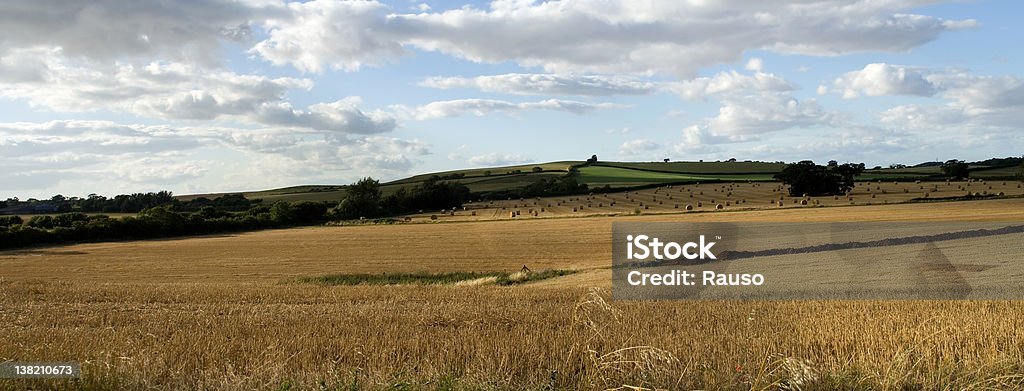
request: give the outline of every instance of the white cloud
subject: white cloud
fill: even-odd
[[[637,139],[635,140],[627,141],[622,144],[619,149],[620,154],[625,155],[637,155],[659,149],[661,145],[653,141],[645,139]]]
[[[842,94],[845,99],[855,98],[862,94],[868,96],[899,95],[932,96],[937,92],[936,86],[928,80],[928,76],[925,70],[920,68],[882,63],[873,63],[866,66],[861,70],[846,73],[835,80],[834,85]]]
[[[78,181],[91,184],[102,183],[112,186],[116,183],[121,188],[146,186],[171,183],[202,177],[207,170],[208,162],[196,160],[192,152],[203,146],[203,142],[192,135],[183,134],[162,126],[123,125],[107,121],[51,121],[43,123],[0,123],[0,166],[6,167],[0,174],[0,183],[4,183],[4,190],[14,190],[52,188],[69,181]]]
[[[6,82],[0,78],[0,96],[12,99],[24,99],[34,106],[67,112],[105,110],[171,120],[204,120],[229,119],[264,125],[295,127],[351,133],[378,133],[392,131],[397,125],[396,119],[381,111],[366,112],[357,107],[361,102],[358,97],[349,97],[333,102],[312,105],[306,110],[294,109],[285,99],[285,93],[292,89],[310,89],[313,85],[311,80],[284,77],[272,79],[264,76],[239,74],[223,70],[213,71],[182,63],[150,63],[144,66],[125,64],[83,66],[62,56],[60,50],[32,51],[32,58],[17,51],[13,60],[6,62],[7,57],[0,58],[0,64],[17,67],[17,79]]]
[[[245,164],[226,174],[237,184],[253,184],[263,187],[272,184],[296,184],[311,180],[364,176],[371,173],[376,176],[405,174],[431,151],[429,145],[421,141],[378,136],[369,136],[310,130],[299,132],[286,128],[243,129],[226,127],[181,127],[123,124],[107,121],[52,121],[43,123],[0,123],[0,166],[6,167],[0,174],[0,181],[7,191],[56,189],[81,188],[93,192],[129,192],[165,189],[184,189],[203,190],[197,183],[204,183],[216,190],[226,190],[224,178],[206,179],[210,171],[230,164],[229,154],[245,154]],[[109,183],[116,186],[95,190],[95,183]],[[201,156],[217,155],[223,160],[211,161]]]
[[[343,1],[315,0],[303,3],[296,2],[288,4],[288,13],[269,18],[263,22],[263,26],[268,32],[268,37],[254,46],[251,51],[276,65],[290,64],[300,70],[310,72],[321,72],[327,67],[354,72],[364,65],[377,65],[403,54],[402,42],[395,37],[387,17],[388,7],[375,1]]]
[[[749,59],[745,67],[746,70],[758,72],[762,72],[764,68],[764,61],[760,58],[754,57]]]
[[[926,131],[939,131],[953,129],[959,132],[977,133],[1019,132],[1019,126],[1024,120],[1024,81],[1016,76],[978,76],[963,72],[933,73],[928,79],[935,85],[945,104],[910,104],[898,106],[885,111],[881,115],[882,123],[899,128]]]
[[[515,154],[509,154],[489,153],[480,155],[473,156],[467,159],[466,162],[474,166],[503,166],[527,163],[532,161],[530,158]]]
[[[413,108],[401,106],[393,106],[394,110],[416,120],[424,120],[453,117],[469,114],[478,116],[482,116],[494,112],[502,112],[509,113],[530,110],[541,110],[560,111],[580,115],[596,110],[622,108],[626,106],[609,103],[599,103],[595,104],[575,101],[552,99],[533,102],[526,102],[518,103],[500,100],[486,99],[458,99],[460,100],[437,101]]]
[[[215,64],[221,62],[219,47],[225,42],[244,43],[250,39],[250,21],[263,19],[284,10],[280,3],[272,2],[214,0],[199,2],[170,2],[155,0],[132,1],[130,5],[117,0],[103,0],[83,2],[71,2],[43,0],[28,2],[0,2],[0,54],[11,48],[61,48],[68,57],[102,61],[155,57],[168,60]]]
[[[953,129],[960,132],[1003,132],[1019,130],[1019,124],[1024,121],[1024,81],[1016,76],[980,76],[961,69],[934,70],[918,67],[879,63],[867,65],[861,70],[846,73],[834,82],[835,90],[847,98],[859,96],[907,95],[939,98],[945,102],[938,104],[905,104],[888,109],[880,114],[880,120],[885,125],[906,130],[941,132]]]
[[[397,14],[378,2],[329,2],[289,3],[289,15],[269,19],[264,25],[270,35],[252,50],[275,64],[290,64],[299,69],[317,72],[327,67],[354,70],[365,64],[376,64],[399,58],[409,47],[443,53],[470,61],[497,63],[511,61],[526,67],[540,67],[551,73],[610,73],[694,75],[701,67],[738,61],[745,51],[759,49],[811,55],[833,55],[870,51],[904,51],[935,39],[940,32],[972,27],[973,21],[951,21],[907,12],[919,4],[894,1],[820,0],[796,3],[776,1],[754,2],[677,2],[587,1],[569,0],[544,2],[501,0],[493,1],[487,10],[467,7],[443,11]]]
[[[690,80],[669,83],[666,88],[687,100],[698,100],[716,96],[721,96],[770,92],[781,92],[793,90],[793,86],[786,80],[773,74],[757,72],[752,75],[741,74],[733,70],[720,72],[711,77],[701,77]]]
[[[511,73],[502,75],[480,76],[471,78],[459,77],[431,77],[418,84],[427,87],[444,89],[463,88],[469,88],[487,92],[492,92],[521,95],[561,95],[584,96],[633,95],[649,94],[656,91],[658,87],[655,83],[640,81],[634,78],[621,76],[589,76],[546,74],[529,74]]]
[[[697,150],[712,151],[717,150],[712,147],[717,144],[737,143],[760,139],[763,135],[787,130],[803,128],[850,126],[841,116],[825,109],[813,99],[799,100],[787,94],[775,93],[763,93],[749,96],[733,97],[724,100],[716,116],[707,119],[683,129],[683,140],[674,147],[679,152],[691,152]]]

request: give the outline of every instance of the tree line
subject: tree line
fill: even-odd
[[[18,216],[0,216],[0,248],[15,248],[31,246],[81,242],[112,241],[199,235],[320,224],[332,220],[388,217],[422,209],[432,210],[458,207],[470,197],[469,189],[461,183],[444,181],[433,177],[413,187],[400,189],[393,194],[382,196],[377,179],[365,178],[349,186],[346,196],[341,202],[279,201],[269,205],[248,200],[240,195],[228,195],[211,199],[199,198],[188,201],[175,201],[169,192],[147,193],[152,196],[130,197],[136,200],[162,200],[163,204],[156,204],[140,210],[137,215],[114,218],[104,215],[86,214],[87,208],[55,215],[37,215],[25,220]]]

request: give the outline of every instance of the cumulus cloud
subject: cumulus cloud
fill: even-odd
[[[560,111],[580,115],[596,110],[622,108],[626,106],[609,103],[600,103],[596,104],[569,100],[550,99],[533,102],[524,102],[518,103],[501,100],[485,99],[458,99],[460,100],[437,101],[413,108],[402,106],[393,106],[394,110],[410,118],[418,120],[424,120],[453,117],[469,114],[478,116],[482,116],[494,112],[502,112],[509,113],[530,110],[539,110]]]
[[[637,139],[635,140],[627,141],[622,144],[619,149],[620,154],[625,155],[637,155],[659,149],[661,145],[653,141],[645,139]]]
[[[66,56],[99,61],[140,58],[161,58],[171,60],[216,64],[221,62],[219,47],[225,42],[244,43],[251,39],[251,21],[265,19],[285,10],[282,6],[273,2],[215,0],[199,2],[170,2],[155,0],[135,0],[129,5],[121,1],[105,0],[82,2],[68,2],[53,0],[43,0],[28,2],[0,2],[0,53],[12,48],[61,48]]]
[[[720,72],[711,77],[702,77],[671,83],[665,88],[688,100],[698,100],[710,97],[740,94],[751,94],[773,92],[781,92],[793,90],[794,86],[785,79],[770,73],[757,72],[752,75],[742,74],[734,70]]]
[[[759,49],[810,55],[833,55],[869,51],[904,51],[935,39],[941,32],[974,26],[972,20],[952,21],[907,12],[918,4],[895,1],[820,0],[796,3],[775,1],[759,2],[652,2],[608,1],[600,2],[569,0],[544,2],[495,0],[485,9],[466,7],[438,12],[394,13],[378,2],[332,2],[323,0],[288,4],[288,15],[269,19],[263,24],[270,34],[252,50],[275,64],[290,64],[298,69],[317,72],[327,67],[349,70],[398,58],[409,48],[439,52],[471,61],[497,63],[511,61],[527,67],[540,67],[551,73],[602,73],[673,74],[689,77],[702,67],[739,60],[745,51]]]
[[[118,182],[120,186],[163,184],[201,177],[206,171],[207,164],[189,157],[188,153],[201,147],[203,143],[195,137],[181,134],[162,126],[124,125],[106,121],[51,121],[42,123],[0,123],[0,164],[6,168],[0,174],[0,182],[5,183],[4,190],[13,190],[51,188],[65,181],[82,181],[93,184]]]
[[[922,131],[945,131],[949,129],[970,132],[974,131],[1001,132],[1017,129],[1024,117],[1024,81],[1015,75],[999,76],[982,76],[960,69],[929,69],[921,67],[877,63],[867,65],[863,69],[846,73],[835,80],[833,91],[840,93],[845,97],[907,95],[911,96],[936,97],[942,100],[942,104],[905,104],[890,108],[879,115],[882,124],[895,128]]]
[[[844,98],[855,98],[863,94],[867,96],[899,95],[932,96],[937,92],[937,87],[928,80],[928,75],[925,70],[921,68],[881,63],[875,63],[867,65],[861,70],[846,73],[838,78],[833,83],[837,90],[841,92]]]
[[[473,156],[467,159],[466,162],[474,166],[499,166],[521,164],[530,162],[532,159],[516,154],[509,154],[489,153],[480,155]]]
[[[814,99],[799,100],[792,96],[784,93],[762,93],[753,95],[735,96],[723,99],[718,114],[683,129],[683,139],[673,147],[680,153],[701,150],[705,152],[718,150],[714,145],[744,142],[760,139],[767,134],[803,128],[826,127],[846,127],[851,125],[841,115],[825,109]]]
[[[655,83],[640,81],[634,78],[621,76],[588,76],[549,74],[531,74],[512,73],[500,75],[480,76],[471,78],[459,77],[433,77],[420,82],[420,86],[443,89],[465,88],[491,92],[520,95],[562,95],[585,96],[634,95],[642,95],[654,92],[658,87]]]
[[[1006,132],[1019,130],[1019,124],[1024,122],[1024,81],[1016,76],[980,76],[961,71],[933,73],[929,78],[939,92],[938,96],[944,100],[944,104],[915,104],[901,105],[884,111],[881,115],[881,121],[885,124],[899,128],[926,131],[953,129],[962,132]]]
[[[285,77],[278,78],[202,69],[190,64],[154,62],[141,66],[118,64],[84,67],[60,55],[60,50],[34,51],[32,56],[20,55],[9,61],[0,61],[15,69],[16,80],[0,80],[0,96],[12,99],[24,99],[34,106],[68,112],[104,110],[172,120],[205,120],[230,119],[265,125],[306,128],[352,133],[379,133],[393,130],[397,125],[396,119],[381,111],[363,111],[358,106],[362,101],[357,97],[349,97],[333,102],[314,104],[306,110],[295,109],[284,98],[290,89],[311,89],[313,84],[311,80]]]
[[[79,187],[95,191],[136,191],[162,188],[191,189],[213,169],[227,163],[199,158],[212,152],[219,156],[229,155],[232,150],[248,155],[247,164],[233,174],[240,183],[252,183],[267,186],[268,182],[290,184],[307,179],[354,172],[359,174],[394,175],[405,173],[431,151],[428,144],[418,140],[310,130],[299,132],[286,128],[269,128],[247,129],[209,126],[189,127],[125,124],[108,121],[86,121],[62,120],[39,123],[0,123],[0,163],[5,169],[0,175],[0,181],[8,191]],[[117,188],[92,189],[98,182],[117,183]],[[214,183],[214,190],[224,190],[219,180]],[[249,163],[261,167],[265,171],[251,170]]]
[[[268,37],[250,49],[275,65],[289,64],[303,71],[322,72],[326,66],[347,71],[357,70],[364,65],[377,65],[403,54],[402,41],[396,37],[388,20],[389,7],[375,1],[340,1],[317,0],[303,3],[297,2],[287,4],[289,12],[266,19],[262,25],[268,32]]]

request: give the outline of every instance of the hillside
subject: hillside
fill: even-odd
[[[543,163],[455,170],[420,174],[381,184],[381,190],[386,195],[404,187],[417,185],[434,176],[446,180],[459,182],[466,185],[474,194],[481,195],[500,193],[521,189],[536,182],[566,176],[574,166],[579,170],[578,181],[593,189],[608,187],[612,189],[635,189],[667,184],[681,184],[701,182],[726,182],[773,181],[772,176],[782,170],[787,164],[778,162],[738,161],[695,162],[691,161],[669,162],[597,162],[590,164],[580,161],[558,161]],[[345,196],[345,185],[335,184],[331,185],[306,185],[259,191],[241,192],[247,198],[268,201],[338,201]],[[924,163],[912,167],[867,169],[857,180],[899,180],[904,181],[938,179],[943,176],[938,163]],[[1006,179],[1014,176],[1019,168],[1015,165],[1006,165],[1005,159],[991,159],[984,161],[971,163],[971,176],[975,178]],[[213,198],[227,193],[179,195],[179,200],[189,200],[199,197]]]

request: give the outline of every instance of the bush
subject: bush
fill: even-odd
[[[8,227],[23,224],[23,219],[19,216],[0,216],[0,227]]]

